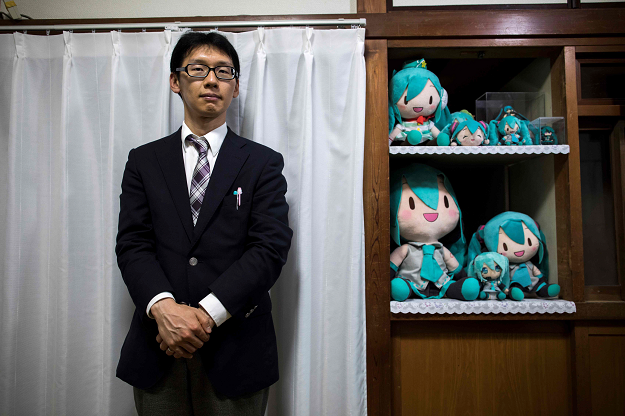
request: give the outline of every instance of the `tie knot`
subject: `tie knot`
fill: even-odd
[[[186,141],[193,143],[197,150],[200,155],[206,154],[209,146],[208,143],[204,137],[198,137],[191,134],[186,137]]]
[[[433,255],[435,251],[435,247],[432,245],[423,245],[422,248],[424,254],[427,255]]]

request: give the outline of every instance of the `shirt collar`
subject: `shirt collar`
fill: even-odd
[[[224,141],[227,134],[227,124],[225,123],[211,131],[202,136],[208,141],[210,150],[213,156],[216,157]],[[187,147],[192,145],[184,139],[190,134],[193,134],[189,128],[183,120],[182,126],[181,137],[183,144],[183,148],[186,153]]]

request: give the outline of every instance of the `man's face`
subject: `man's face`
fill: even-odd
[[[210,71],[205,79],[191,77],[185,72],[178,72],[178,77],[170,73],[170,87],[173,92],[181,95],[185,110],[185,117],[190,117],[194,119],[222,119],[225,123],[226,111],[233,98],[239,95],[239,79],[227,80],[221,80],[217,78],[214,71]],[[206,47],[200,47],[192,51],[184,60],[181,67],[194,63],[203,64],[212,68],[218,66],[233,66],[231,59],[224,53],[214,48]]]

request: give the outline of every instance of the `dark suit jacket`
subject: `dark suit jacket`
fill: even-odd
[[[268,291],[276,281],[287,258],[292,232],[288,225],[288,206],[285,199],[287,184],[282,174],[283,159],[280,154],[264,146],[240,137],[229,130],[218,155],[196,226],[193,226],[182,153],[180,129],[173,134],[130,151],[123,178],[116,252],[120,270],[136,307],[128,334],[123,345],[116,376],[136,387],[145,389],[155,385],[175,359],[160,350],[155,338],[158,334],[156,322],[145,314],[148,302],[160,292],[172,292],[177,301],[197,307],[201,299],[213,292],[233,317],[213,330],[210,340],[199,351],[209,378],[218,392],[228,396],[236,396],[261,390],[278,380],[277,349]],[[240,187],[243,191],[241,205],[237,208],[237,197],[232,193]]]

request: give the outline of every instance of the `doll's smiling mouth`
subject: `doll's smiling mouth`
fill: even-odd
[[[413,111],[417,113],[421,112],[423,109],[423,107],[413,107]]]
[[[517,251],[519,252],[514,252],[515,256],[520,257],[524,255],[525,251]]]
[[[433,222],[436,221],[438,217],[438,213],[427,213],[423,214],[424,218],[429,222]]]

